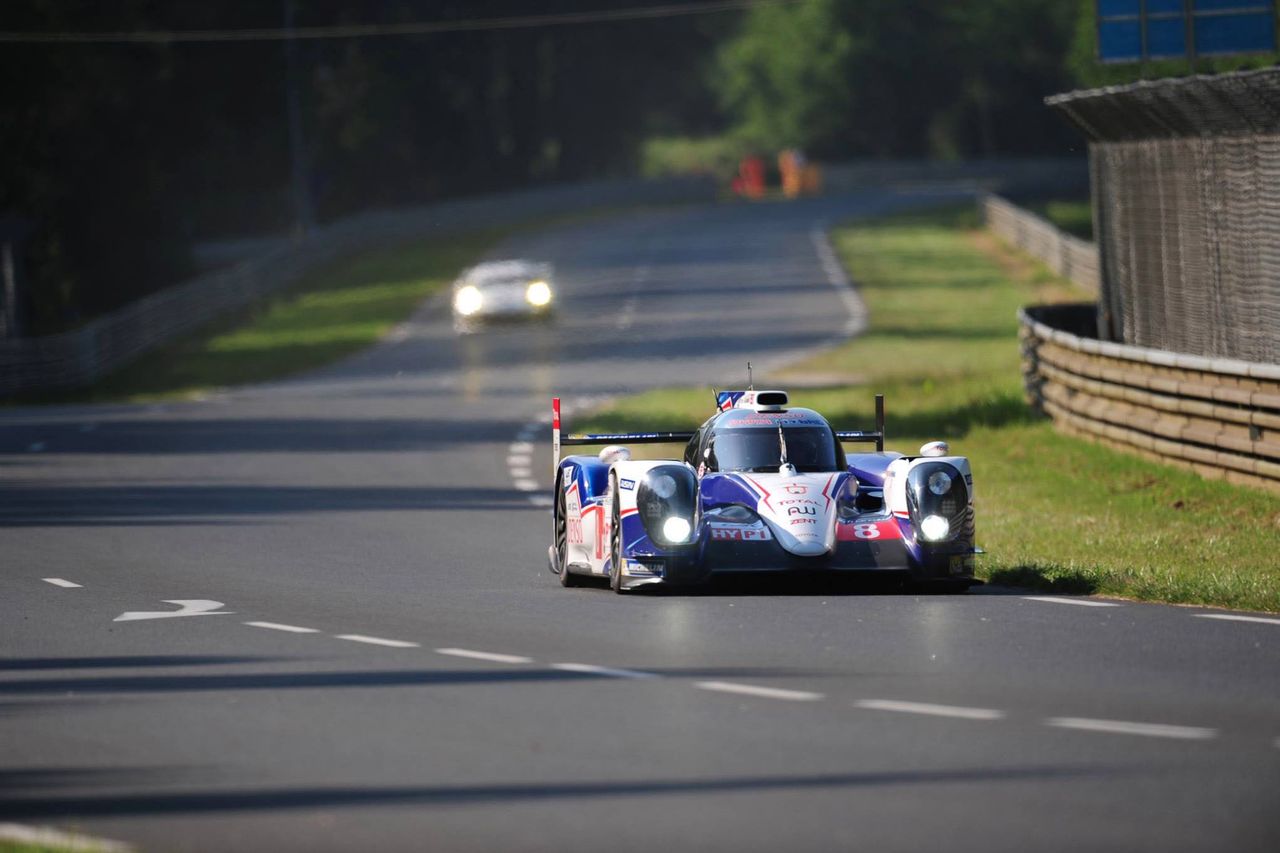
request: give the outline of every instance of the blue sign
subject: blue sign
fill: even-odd
[[[1097,15],[1099,58],[1104,62],[1115,63],[1276,52],[1277,48],[1276,25],[1276,0],[1097,0]]]

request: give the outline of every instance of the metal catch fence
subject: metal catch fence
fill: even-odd
[[[1095,224],[1099,242],[1102,284],[1098,315],[1099,336],[1105,340],[1187,354],[1273,364],[1280,362],[1280,67],[1254,71],[1157,81],[1058,95],[1046,100],[1089,136]]]

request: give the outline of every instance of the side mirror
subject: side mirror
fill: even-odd
[[[631,459],[631,453],[629,449],[623,446],[615,445],[609,445],[601,450],[598,457],[601,462],[608,465],[612,465],[616,462],[627,461]]]

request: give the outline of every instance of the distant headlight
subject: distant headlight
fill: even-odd
[[[550,287],[546,281],[537,280],[530,283],[526,289],[526,300],[533,306],[540,307],[549,304],[552,298],[552,292]]]
[[[473,315],[480,310],[483,305],[484,300],[480,290],[473,285],[468,285],[458,290],[454,297],[454,307],[458,314],[465,316]]]

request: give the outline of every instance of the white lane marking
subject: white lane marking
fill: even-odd
[[[418,643],[369,636],[356,634],[344,634],[340,635],[335,635],[336,638],[360,643],[395,648],[415,648],[420,647]]]
[[[894,700],[861,700],[854,703],[856,707],[866,709],[918,714],[975,720],[996,720],[1005,717],[1005,712],[998,710]]]
[[[531,463],[531,455],[523,454],[508,456],[506,460],[507,467],[528,467]]]
[[[52,585],[64,588],[83,588],[82,585],[60,578],[54,578],[42,578],[43,581]]]
[[[542,507],[550,507],[555,503],[551,497],[544,495],[530,495],[529,499],[532,505]]]
[[[540,487],[538,483],[531,479],[515,479],[514,484],[515,488],[521,491],[525,491],[529,492],[538,490]]]
[[[488,652],[457,648],[438,648],[434,650],[438,654],[500,663],[517,664],[523,664],[532,663],[532,659],[527,657],[515,655]]]
[[[47,446],[45,442],[34,442],[29,445],[27,449],[30,452],[35,453],[42,452]]]
[[[1216,737],[1217,731],[1210,728],[1193,727],[1162,724],[1068,717],[1057,717],[1046,720],[1044,724],[1055,727],[1085,731],[1192,740],[1204,740]]]
[[[126,612],[117,617],[113,621],[117,622],[208,615],[232,615],[233,611],[223,611],[219,609],[225,606],[223,602],[208,600],[164,600],[165,603],[178,605],[180,609],[176,611],[134,611]]]
[[[516,479],[528,479],[532,477],[532,470],[528,467],[514,467],[509,469],[509,472],[512,477]]]
[[[507,451],[511,454],[529,454],[533,452],[534,448],[532,443],[527,441],[518,441],[510,444]]]
[[[1123,605],[1113,602],[1097,601],[1085,599],[1064,598],[1045,596],[1024,596],[1023,600],[1062,604],[1095,607],[1117,607]]]
[[[319,633],[319,629],[262,621],[249,621],[242,624],[254,627],[272,630],[294,633]]]
[[[73,851],[82,851],[86,853],[126,853],[136,848],[121,842],[84,835],[65,832],[54,828],[31,826],[12,823],[0,823],[0,841],[10,841],[40,849],[51,849]]]
[[[804,691],[790,690],[727,682],[707,681],[694,683],[695,687],[706,690],[767,698],[795,701],[815,701],[824,698],[824,694]]]
[[[1202,614],[1193,614],[1198,618],[1255,623],[1280,625],[1280,619],[1238,615],[1230,614]]]
[[[599,666],[589,664],[573,663],[556,663],[551,665],[553,669],[571,672],[599,675],[610,677],[632,679],[647,679],[660,678],[660,674],[648,672]]]
[[[825,223],[818,223],[810,232],[811,240],[828,281],[837,291],[849,316],[843,333],[848,336],[853,336],[866,329],[868,316],[866,306],[841,265],[827,234]]]

